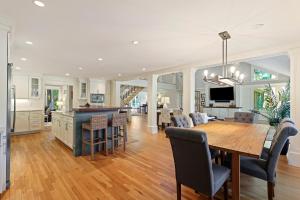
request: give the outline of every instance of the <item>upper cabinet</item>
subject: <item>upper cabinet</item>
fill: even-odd
[[[41,92],[41,79],[38,77],[30,77],[29,80],[29,94],[30,98],[40,98]]]
[[[13,84],[15,87],[15,94],[17,99],[28,99],[29,97],[29,78],[28,76],[20,75],[14,75],[13,78]]]
[[[23,99],[36,98],[40,98],[41,96],[41,78],[39,77],[31,77],[24,75],[14,75],[13,78],[13,85],[15,86],[16,96],[17,99]]]
[[[79,80],[79,98],[82,99],[87,99],[88,97],[88,92],[87,81],[85,80]]]

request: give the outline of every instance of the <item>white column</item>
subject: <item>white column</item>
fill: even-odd
[[[290,62],[290,69],[291,91],[291,117],[295,122],[297,127],[300,128],[300,84],[299,80],[300,74],[300,48],[298,48],[290,51],[289,50]],[[290,164],[300,167],[300,133],[299,133],[294,137],[290,138],[291,142],[290,149],[288,155],[288,160]]]
[[[147,80],[147,94],[148,112],[148,127],[150,131],[150,132],[154,134],[158,132],[157,121],[157,83],[158,75],[150,75]]]
[[[196,69],[193,68],[183,69],[183,114],[185,114],[187,116],[191,113],[195,111],[195,75]]]
[[[116,106],[120,106],[120,82],[118,81],[114,80],[112,81],[111,82],[111,105]]]

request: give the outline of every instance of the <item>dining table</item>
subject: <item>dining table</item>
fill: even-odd
[[[232,154],[231,166],[232,168],[232,200],[240,200],[240,156],[246,156],[251,157],[259,159],[263,148],[267,132],[270,126],[266,124],[245,123],[241,123],[232,121],[211,121],[208,123],[199,125],[192,128],[198,130],[204,131],[207,135],[208,143],[209,147],[218,150]]]

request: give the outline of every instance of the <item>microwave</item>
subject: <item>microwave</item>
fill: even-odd
[[[90,102],[93,103],[104,103],[104,94],[91,94],[90,97]]]

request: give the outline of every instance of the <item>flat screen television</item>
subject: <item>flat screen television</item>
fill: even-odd
[[[221,88],[210,88],[210,100],[218,102],[228,102],[232,100],[234,100],[234,88],[232,87],[223,87]]]

